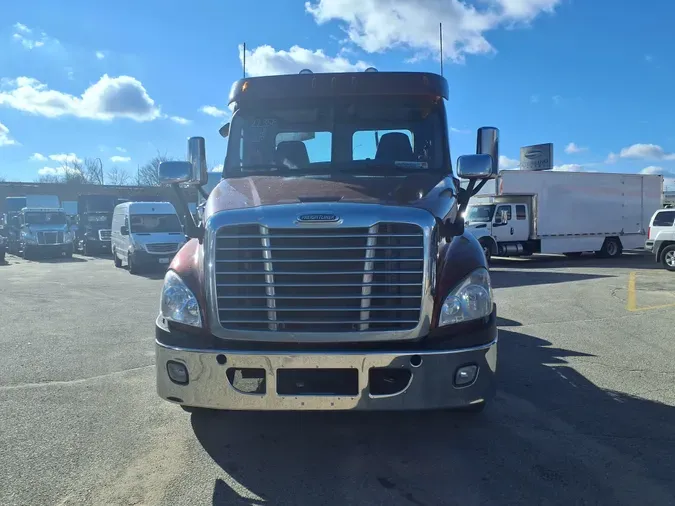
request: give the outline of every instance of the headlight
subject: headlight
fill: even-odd
[[[493,296],[489,273],[486,269],[481,267],[475,270],[454,288],[446,298],[441,309],[439,320],[439,326],[445,326],[477,319],[485,317],[491,314],[493,306]]]
[[[23,241],[27,243],[35,243],[38,241],[37,240],[36,236],[32,235],[33,234],[27,232],[23,232],[21,235]]]
[[[191,290],[187,287],[179,276],[173,271],[168,271],[165,277],[161,296],[160,307],[160,312],[163,317],[169,320],[179,323],[196,327],[202,327],[199,305],[195,296]]]

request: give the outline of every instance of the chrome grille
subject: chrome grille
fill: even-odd
[[[62,244],[63,242],[64,233],[56,231],[38,231],[37,236],[38,244],[45,245]]]
[[[221,326],[227,329],[287,332],[336,332],[410,330],[419,325],[424,285],[424,235],[421,226],[405,223],[380,223],[370,227],[353,227],[273,228],[256,224],[222,226],[216,233],[215,269],[218,316]]]
[[[98,231],[99,239],[99,240],[104,241],[110,241],[111,239],[111,230],[102,229]]]
[[[172,253],[176,252],[178,248],[178,244],[174,243],[155,243],[153,244],[146,244],[145,247],[149,253]]]

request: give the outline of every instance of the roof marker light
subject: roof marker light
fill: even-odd
[[[363,72],[378,72],[378,70],[374,67],[369,67]]]
[[[303,69],[298,73],[301,74],[313,74],[313,72],[311,70],[307,69]]]

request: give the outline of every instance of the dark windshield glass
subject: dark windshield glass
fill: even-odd
[[[176,232],[180,233],[182,231],[180,222],[177,215],[173,214],[151,214],[147,215],[138,214],[130,216],[130,233],[169,233]]]
[[[495,205],[480,205],[476,206],[473,206],[469,208],[467,215],[465,219],[466,222],[488,222],[492,219],[495,209]]]
[[[29,225],[63,225],[67,223],[65,213],[59,212],[27,212],[25,215],[25,223]]]
[[[399,97],[357,97],[348,99],[329,99],[294,101],[266,101],[256,105],[245,105],[235,113],[231,124],[226,165],[226,176],[233,177],[255,173],[288,173],[329,174],[337,172],[363,171],[374,174],[386,174],[392,171],[447,171],[446,162],[447,142],[443,126],[443,100]]]

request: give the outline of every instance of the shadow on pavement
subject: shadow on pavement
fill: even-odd
[[[638,251],[629,251],[624,253],[621,257],[613,259],[605,259],[596,257],[594,254],[584,254],[579,257],[566,257],[562,255],[534,255],[530,257],[516,257],[512,258],[500,257],[493,257],[491,261],[491,267],[496,268],[506,267],[507,268],[519,268],[523,269],[532,268],[565,267],[606,268],[643,269],[655,269],[661,267],[654,260],[654,256],[646,252]]]
[[[572,273],[552,271],[536,271],[513,268],[508,270],[490,271],[493,288],[504,288],[518,286],[527,286],[545,284],[565,283],[593,279],[613,277],[609,275]]]
[[[28,261],[32,262],[43,263],[80,263],[89,261],[85,258],[75,256],[66,258],[67,257],[43,257],[35,256],[33,257],[29,257]]]
[[[675,409],[667,405],[599,388],[567,365],[567,357],[588,356],[571,350],[553,348],[546,340],[504,329],[500,330],[500,394],[482,415],[441,412],[291,412],[271,413],[229,412],[192,414],[191,422],[197,439],[227,476],[214,482],[213,505],[283,504],[364,505],[474,505],[539,504],[567,506],[571,504],[675,504],[675,461],[671,458],[675,447]]]

